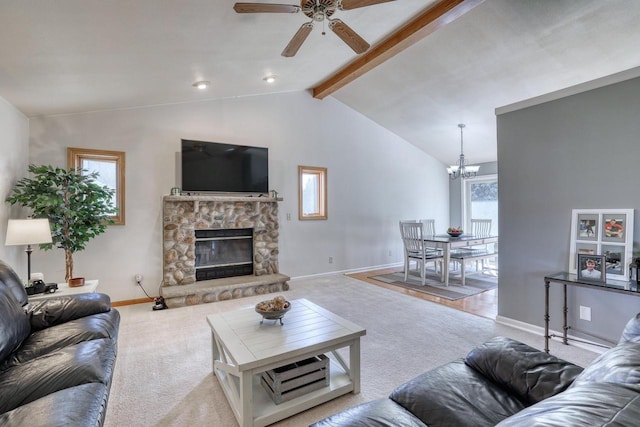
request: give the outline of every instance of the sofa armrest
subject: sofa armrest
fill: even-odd
[[[496,337],[473,350],[468,354],[465,360],[466,364],[476,370],[496,384],[507,389],[528,406],[561,392],[568,388],[583,369],[578,366],[519,342],[505,337]]]
[[[107,312],[111,310],[110,299],[108,295],[100,293],[85,293],[83,294],[55,297],[47,299],[28,305],[27,312],[29,314],[32,330],[40,330],[73,320],[99,313]]]
[[[310,425],[310,427],[369,427],[373,426],[380,427],[428,427],[407,410],[395,402],[386,398],[368,402],[352,407]]]

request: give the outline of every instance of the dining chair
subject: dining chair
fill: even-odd
[[[423,235],[435,235],[435,220],[433,219],[422,219],[418,220],[423,224]]]
[[[427,263],[433,262],[435,271],[437,272],[437,263],[440,263],[440,269],[441,281],[444,274],[443,258],[441,254],[430,251],[425,247],[425,243],[423,237],[423,224],[419,222],[400,221],[399,225],[404,248],[404,280],[407,281],[410,268],[411,261],[415,261],[420,269],[422,284],[425,285],[425,272]]]
[[[436,233],[435,228],[435,219],[420,219],[419,222],[423,224],[423,236],[435,236]],[[443,250],[435,247],[427,247],[427,251],[438,253],[442,255]]]
[[[486,237],[491,235],[492,223],[492,219],[470,219],[472,234],[477,237]],[[483,251],[488,251],[488,245],[473,246],[472,249],[475,249]],[[484,264],[484,258],[480,260],[483,271],[485,267]],[[476,271],[477,269],[477,260],[476,262]]]
[[[451,260],[455,263],[459,264],[461,271],[461,279],[463,287],[465,282],[466,263],[471,261],[475,262],[476,272],[481,272],[486,270],[485,264],[485,260],[493,258],[497,261],[498,256],[496,248],[491,249],[485,244],[481,245],[477,245],[466,248],[457,249],[452,251],[451,256]],[[492,219],[470,219],[471,230],[471,234],[477,237],[486,237],[491,236]],[[477,266],[480,262],[480,268]]]
[[[471,234],[477,237],[486,237],[491,235],[492,221],[491,219],[470,219],[471,230]]]

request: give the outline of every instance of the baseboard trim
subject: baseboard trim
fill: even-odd
[[[541,327],[506,317],[498,315],[495,321],[497,323],[537,335],[543,337],[544,337],[544,327]],[[608,350],[597,343],[580,338],[569,334],[568,337],[574,339],[578,339],[582,341],[588,341],[586,342],[580,342],[576,341],[570,342],[573,346],[591,351],[600,354]],[[562,332],[560,332],[550,329],[550,334],[562,336]],[[551,338],[552,340],[561,342],[562,338]]]
[[[315,278],[319,278],[328,276],[332,276],[338,274],[350,274],[373,270],[376,270],[389,268],[402,267],[404,263],[400,262],[398,263],[394,263],[374,266],[370,266],[359,268],[327,272],[309,275],[291,277],[291,281]]]
[[[117,307],[122,306],[133,305],[143,303],[154,302],[154,298],[138,298],[140,299],[125,300],[113,302],[111,304],[112,307]]]

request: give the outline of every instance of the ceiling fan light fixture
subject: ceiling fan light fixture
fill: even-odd
[[[210,85],[211,84],[210,81],[198,81],[194,83],[191,85],[199,90],[203,90],[207,89]]]
[[[370,45],[352,29],[339,19],[331,19],[332,15],[338,10],[350,10],[388,2],[396,0],[300,0],[300,6],[284,4],[262,3],[235,3],[234,10],[238,13],[296,13],[301,12],[311,20],[300,27],[280,55],[293,58],[310,33],[314,22],[320,23],[329,22],[329,28],[356,53],[360,54],[369,49]],[[323,25],[322,35],[325,34]]]

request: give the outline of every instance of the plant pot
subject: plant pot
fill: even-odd
[[[77,287],[84,286],[85,282],[85,278],[83,277],[78,277],[76,278],[70,278],[68,283],[69,287]]]

